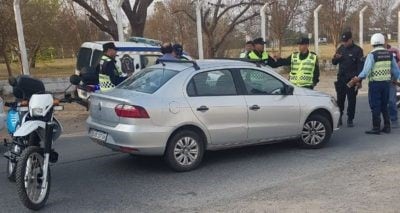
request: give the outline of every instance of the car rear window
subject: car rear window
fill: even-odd
[[[130,77],[119,85],[118,84],[117,88],[131,90],[139,92],[147,93],[151,94],[158,90],[161,87],[170,79],[178,73],[177,71],[165,69],[155,68],[151,68],[149,69],[145,69],[138,73]]]

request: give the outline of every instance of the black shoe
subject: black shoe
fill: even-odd
[[[343,125],[342,121],[342,117],[340,117],[338,122],[338,126],[342,126]]]
[[[364,132],[367,134],[372,134],[379,135],[380,134],[380,130],[378,129],[372,129]]]
[[[347,123],[347,127],[354,127],[354,124],[352,120],[348,120]]]
[[[384,127],[381,131],[388,134],[391,132],[391,128],[389,127]]]

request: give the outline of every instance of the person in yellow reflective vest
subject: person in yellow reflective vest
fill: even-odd
[[[116,65],[116,61],[115,59],[117,51],[115,45],[112,41],[107,43],[103,44],[103,55],[101,58],[98,67],[99,65],[98,71],[99,69],[99,79],[100,91],[103,92],[110,90],[120,83],[126,79],[126,77],[122,77],[120,76],[120,72]]]
[[[245,46],[244,50],[240,53],[239,57],[242,58],[246,58],[249,53],[254,50],[254,45],[253,41],[247,41],[245,45]]]
[[[309,44],[310,40],[308,38],[302,37],[297,42],[299,48],[299,52],[292,53],[289,57],[285,58],[278,59],[277,62],[279,66],[290,66],[289,81],[295,85],[301,87],[312,89],[316,86],[319,81],[319,75],[320,75],[317,55],[313,52],[309,51]]]
[[[268,53],[269,52],[264,51],[264,45],[267,43],[263,40],[264,39],[260,37],[253,40],[254,48],[254,49],[247,54],[247,59],[253,60],[257,61],[258,60],[262,61],[267,65],[274,68],[278,66],[276,62],[275,58],[271,57]]]
[[[352,79],[347,85],[350,87],[363,79],[368,78],[368,93],[369,103],[372,113],[372,129],[365,132],[367,134],[379,134],[382,132],[387,133],[391,133],[391,124],[388,109],[389,94],[392,78],[398,81],[400,75],[400,71],[397,65],[397,63],[392,54],[384,47],[385,39],[381,33],[374,33],[371,38],[371,44],[373,49],[367,56],[363,69],[360,74]],[[381,123],[381,113],[383,118],[384,124],[383,129],[380,129]]]

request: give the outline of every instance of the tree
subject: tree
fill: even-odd
[[[71,0],[84,8],[88,12],[88,16],[90,21],[95,24],[98,28],[112,36],[114,40],[118,40],[118,35],[117,24],[111,11],[110,5],[113,1],[114,5],[117,1],[116,0],[110,1],[105,0],[101,0],[101,5],[98,1],[82,0]],[[124,12],[128,19],[131,29],[132,36],[143,36],[146,21],[147,17],[147,9],[151,4],[154,0],[135,0],[132,7],[130,0],[124,0],[122,4],[122,8]]]
[[[288,30],[290,25],[297,25],[295,18],[302,13],[301,6],[306,2],[303,0],[278,0],[273,3],[271,9],[272,22],[271,23],[271,29],[270,29],[272,33],[274,38],[278,41],[279,53],[283,52],[282,51],[282,46],[285,35]]]
[[[246,22],[259,15],[259,6],[264,4],[256,0],[240,1],[226,1],[218,0],[214,3],[208,2],[202,4],[201,15],[202,29],[205,36],[206,57],[212,58],[216,56],[220,49],[238,25]],[[178,9],[174,12],[182,12],[188,16],[194,23],[196,22],[195,11],[195,6],[190,0],[183,0],[180,9]],[[258,6],[256,10],[253,12],[254,6]]]
[[[1,4],[0,11],[0,56],[3,58],[6,65],[7,71],[9,76],[13,75],[12,74],[11,61],[10,54],[12,47],[12,43],[15,42],[16,33],[15,32],[14,16],[12,10],[12,2],[10,1],[0,0],[0,6]]]
[[[355,1],[357,0],[316,0],[316,6],[323,3],[323,7],[319,13],[320,18],[319,19],[321,24],[320,25],[322,29],[321,31],[326,31],[333,43],[333,45],[336,47],[340,39],[340,35],[345,29],[345,24],[347,20],[354,10],[356,12],[363,1],[361,0]]]
[[[374,25],[376,26],[380,26],[381,30],[381,34],[382,33],[386,34],[391,33],[390,26],[393,21],[392,20],[390,15],[393,8],[391,7],[398,1],[394,0],[374,0],[369,2],[372,8],[374,8]]]

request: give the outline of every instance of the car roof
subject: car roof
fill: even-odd
[[[220,59],[202,59],[204,60],[185,61],[188,62],[182,61],[178,61],[177,63],[169,61],[168,62],[164,62],[166,70],[167,69],[169,69],[178,71],[182,71],[187,69],[191,69],[195,70],[196,69],[194,65],[195,62],[201,70],[204,70],[213,68],[218,67],[256,67],[258,66],[254,63],[245,61],[236,60]],[[158,68],[164,66],[161,64],[156,64],[153,68]]]

